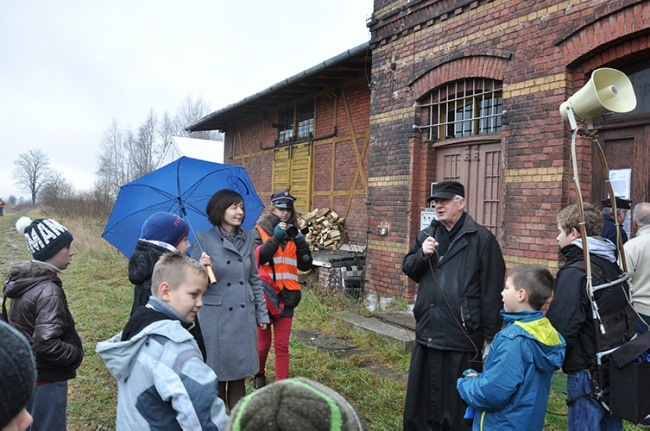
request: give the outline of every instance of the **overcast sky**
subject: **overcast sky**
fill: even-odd
[[[238,1],[214,0],[181,0],[53,1],[49,0],[7,1],[0,1],[0,132],[2,136],[2,151],[0,155],[0,197],[28,196],[13,184],[12,172],[19,155],[31,149],[41,149],[49,158],[51,167],[60,172],[79,191],[89,189],[94,181],[99,147],[104,133],[115,119],[121,127],[135,130],[151,110],[160,115],[165,112],[175,113],[188,96],[205,99],[212,113],[369,40],[366,24],[372,13],[373,0],[260,0]]]

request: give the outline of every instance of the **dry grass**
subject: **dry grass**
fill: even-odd
[[[69,430],[113,430],[115,422],[116,385],[100,358],[94,352],[96,343],[108,338],[121,330],[127,320],[132,300],[132,287],[127,280],[127,260],[100,236],[104,224],[92,218],[59,217],[47,212],[32,210],[28,215],[33,218],[46,217],[56,218],[73,233],[76,252],[72,263],[62,277],[72,311],[85,347],[85,358],[76,378],[70,382],[69,405]],[[338,391],[355,405],[367,423],[370,431],[401,430],[403,405],[406,389],[404,383],[383,377],[362,367],[370,363],[380,364],[398,372],[408,373],[409,356],[387,347],[375,337],[353,331],[332,316],[335,312],[344,309],[361,309],[342,295],[313,286],[304,290],[303,300],[296,312],[293,329],[311,329],[331,336],[345,339],[359,346],[360,353],[345,359],[338,359],[314,347],[303,344],[291,337],[291,374],[316,379]],[[11,262],[28,258],[24,240],[12,227],[19,215],[7,212],[5,217],[0,217],[0,253],[5,269]],[[566,408],[561,381],[552,388],[544,430],[566,430]],[[273,362],[271,357],[268,364],[269,378],[273,380]],[[638,428],[625,424],[628,430]]]

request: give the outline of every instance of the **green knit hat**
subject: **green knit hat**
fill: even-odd
[[[365,427],[357,412],[343,397],[333,390],[317,382],[304,378],[290,378],[273,383],[248,395],[237,404],[232,413],[225,428],[226,431],[280,431],[284,430],[343,431],[364,431]]]

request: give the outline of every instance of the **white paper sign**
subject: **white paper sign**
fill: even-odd
[[[618,169],[616,170],[610,170],[610,180],[614,193],[614,195],[624,199],[630,199],[631,179],[631,169]]]
[[[610,170],[610,180],[615,196],[625,199],[630,199],[631,191],[631,169],[618,169],[614,170]],[[631,214],[629,210],[626,215],[626,218],[622,226],[623,230],[627,233],[629,239],[630,236],[631,224]]]

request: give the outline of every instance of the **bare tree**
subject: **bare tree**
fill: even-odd
[[[164,158],[173,142],[172,138],[175,136],[178,136],[178,128],[174,120],[167,111],[163,115],[158,127],[158,135],[161,142],[160,153],[157,155],[158,163]]]
[[[47,155],[40,149],[31,149],[26,153],[19,154],[19,159],[14,162],[15,167],[13,171],[14,180],[14,184],[24,191],[30,193],[32,204],[35,205],[40,189],[51,180],[52,172],[49,166],[49,160]]]
[[[207,104],[203,99],[199,98],[195,100],[188,96],[184,103],[175,115],[165,112],[159,121],[154,111],[150,110],[145,120],[138,128],[136,134],[131,130],[120,128],[116,120],[112,122],[111,126],[105,131],[98,159],[97,179],[95,183],[93,193],[97,196],[116,198],[121,186],[154,170],[164,156],[168,148],[173,142],[172,137],[179,136],[223,141],[223,135],[214,131],[199,132],[191,134],[185,130],[186,127],[197,122],[209,112]]]
[[[126,133],[122,131],[114,119],[111,126],[105,131],[98,157],[99,168],[96,173],[98,178],[94,187],[101,189],[106,194],[115,198],[121,185],[125,183],[128,176],[128,169],[127,162],[129,157]]]
[[[74,195],[74,189],[70,182],[65,179],[62,172],[56,171],[52,171],[50,180],[45,184],[43,186],[39,195],[39,201],[44,204],[54,207],[61,201],[65,199],[71,199]]]
[[[132,151],[130,160],[133,162],[133,179],[140,177],[154,170],[157,164],[156,155],[160,153],[157,148],[157,144],[156,140],[157,136],[156,130],[157,126],[156,116],[151,109],[146,119],[139,127],[137,136],[134,142],[134,147]]]
[[[190,96],[188,95],[184,103],[181,107],[176,116],[176,121],[178,129],[176,136],[184,136],[198,139],[215,140],[224,140],[219,138],[221,134],[216,131],[209,131],[189,132],[184,129],[196,123],[202,118],[210,112],[209,108],[206,101],[200,97],[195,100]]]

